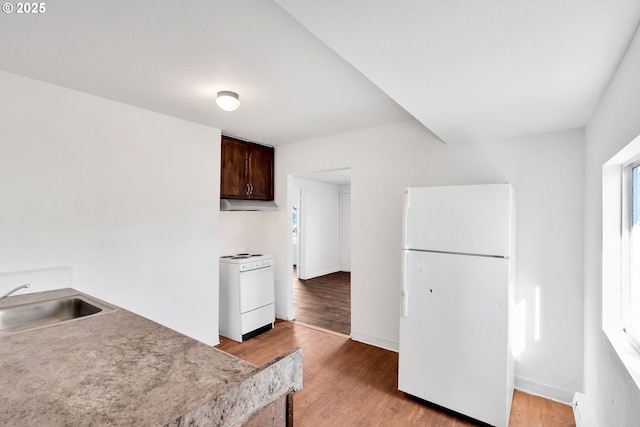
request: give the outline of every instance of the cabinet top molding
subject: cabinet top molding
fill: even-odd
[[[220,138],[225,139],[233,140],[238,142],[257,145],[270,148],[274,148],[273,146],[265,143],[251,141],[249,140],[237,137],[224,134],[222,134]]]

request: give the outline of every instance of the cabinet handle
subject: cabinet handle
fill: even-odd
[[[250,185],[248,182],[246,185],[246,192],[248,195],[251,194],[250,189]]]
[[[250,187],[250,194],[254,193],[253,192],[253,185],[251,182]]]

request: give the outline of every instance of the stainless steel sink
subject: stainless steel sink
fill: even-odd
[[[58,324],[72,320],[94,315],[106,311],[112,311],[114,309],[84,296],[80,295],[75,295],[51,300],[28,303],[0,308],[0,334],[36,328]]]

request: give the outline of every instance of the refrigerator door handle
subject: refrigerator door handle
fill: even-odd
[[[410,189],[406,187],[403,202],[403,206],[402,229],[402,249],[408,249],[408,223],[409,219],[410,197]]]
[[[402,257],[402,263],[401,270],[402,274],[401,283],[402,283],[401,296],[402,301],[401,316],[405,318],[408,317],[408,297],[407,280],[406,275],[407,277],[407,272],[406,272],[408,252],[407,250],[403,250]]]

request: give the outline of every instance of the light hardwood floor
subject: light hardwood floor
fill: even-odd
[[[277,321],[274,329],[240,344],[222,337],[218,348],[259,366],[296,347],[303,347],[304,389],[294,396],[294,424],[298,427],[348,426],[423,426],[458,427],[475,425],[470,421],[418,402],[397,390],[397,353],[354,341],[338,334],[311,328],[292,322]],[[570,406],[520,392],[515,392],[509,427],[575,427],[572,411]]]
[[[294,266],[293,275],[293,298],[296,321],[347,335],[351,333],[350,316],[350,272],[337,272],[306,280],[298,279]]]

